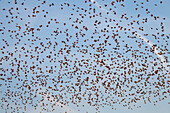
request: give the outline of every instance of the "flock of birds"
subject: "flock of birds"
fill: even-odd
[[[79,110],[88,105],[96,109],[98,113],[102,107],[110,106],[112,109],[116,109],[115,105],[119,104],[130,109],[137,107],[141,107],[141,103],[145,104],[149,102],[155,105],[159,102],[169,97],[170,93],[170,79],[168,55],[170,54],[168,44],[170,34],[165,33],[164,21],[166,21],[165,17],[160,17],[152,13],[147,4],[157,7],[163,4],[163,1],[157,0],[154,4],[150,4],[150,0],[114,0],[110,1],[104,0],[84,0],[75,2],[66,0],[60,1],[55,1],[37,0],[29,2],[29,0],[13,0],[7,1],[8,7],[1,5],[0,30],[0,108],[6,112],[28,112],[30,107],[36,110],[40,108],[42,112],[49,112],[58,110],[54,107],[57,106],[65,110],[65,112],[74,112],[68,107],[74,105]],[[131,8],[126,4],[131,3]],[[153,21],[154,25],[148,23]],[[130,14],[128,9],[132,10]],[[61,13],[56,14],[57,11]],[[88,112],[88,110],[82,110]]]

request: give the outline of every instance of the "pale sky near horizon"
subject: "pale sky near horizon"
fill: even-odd
[[[148,23],[138,25],[133,23],[134,29],[124,34],[122,30],[118,32],[122,37],[118,39],[123,46],[120,47],[120,50],[115,50],[125,57],[122,58],[114,57],[116,63],[124,63],[124,60],[136,61],[138,64],[142,63],[138,68],[142,67],[144,62],[140,61],[145,55],[142,53],[146,53],[147,60],[151,61],[144,64],[149,65],[145,73],[139,70],[135,76],[152,74],[153,69],[160,69],[159,74],[166,75],[165,81],[167,81],[164,85],[168,88],[170,75],[166,74],[170,68],[166,67],[162,69],[158,68],[165,65],[159,60],[159,55],[152,52],[146,52],[144,47],[149,47],[147,43],[138,38],[134,39],[130,38],[124,38],[128,35],[133,36],[130,32],[136,31],[153,43],[157,45],[159,51],[166,48],[168,49],[161,57],[170,61],[170,56],[169,52],[170,46],[170,40],[165,36],[170,36],[170,0],[162,0],[163,4],[159,4],[160,0],[149,0],[148,4],[145,0],[136,0],[138,5],[133,4],[135,0],[124,0],[125,7],[121,7],[121,3],[115,3],[117,8],[112,8],[117,14],[110,12],[108,8],[114,7],[110,4],[112,0],[95,0],[97,5],[91,3],[92,2],[85,3],[85,0],[50,0],[43,4],[42,4],[44,0],[16,0],[18,4],[15,4],[15,0],[0,0],[0,31],[0,57],[0,113],[12,112],[12,110],[18,106],[23,108],[15,111],[20,113],[24,112],[23,106],[27,107],[25,113],[47,113],[47,111],[42,111],[41,102],[37,103],[43,98],[44,98],[43,102],[49,105],[45,107],[51,109],[50,105],[56,104],[52,113],[63,113],[66,111],[69,113],[92,113],[96,112],[95,107],[89,105],[86,100],[82,100],[79,104],[80,106],[78,107],[72,103],[69,99],[73,97],[76,102],[75,95],[69,94],[66,90],[67,85],[71,87],[72,83],[76,83],[81,72],[77,73],[77,75],[73,76],[66,75],[65,72],[74,71],[74,62],[77,61],[76,67],[83,62],[82,59],[89,60],[89,67],[86,71],[86,65],[75,69],[77,69],[93,73],[90,69],[94,69],[101,74],[103,69],[105,73],[109,71],[109,69],[101,66],[96,63],[96,59],[100,60],[105,57],[101,55],[100,59],[95,56],[98,52],[91,47],[92,41],[97,40],[101,36],[100,41],[96,41],[95,47],[101,43],[99,42],[104,42],[107,36],[112,36],[114,31],[108,27],[107,30],[109,31],[104,33],[100,31],[104,29],[109,25],[118,28],[114,22],[110,22],[106,23],[106,20],[112,19],[118,22],[123,14],[126,14],[129,20],[122,18],[123,22],[119,22],[119,25],[127,28],[131,28],[126,24],[131,22],[135,19],[141,21],[142,17],[144,19],[148,18]],[[169,113],[170,109],[170,93],[166,93],[167,98],[158,102],[155,107],[153,102],[160,97],[158,95],[155,99],[151,94],[151,104],[147,101],[145,105],[142,99],[132,104],[133,110],[123,107],[123,103],[118,103],[114,104],[114,109],[108,105],[101,107],[102,101],[94,103],[99,106],[100,113]],[[107,43],[111,43],[113,46],[105,45],[106,50],[105,52],[106,58],[105,65],[111,66],[113,62],[109,58],[107,54],[117,55],[117,53],[111,53],[113,48],[117,47],[117,43],[109,38]],[[68,82],[63,84],[60,88],[61,82],[57,83],[59,89],[64,91],[63,93],[54,91],[49,89],[50,85],[53,89],[54,84],[53,77],[56,81],[60,74],[64,76],[61,80]],[[138,50],[141,52],[136,52],[139,61],[134,58],[130,57],[133,52],[125,53],[125,43],[134,50]],[[61,103],[62,99],[58,102],[51,96],[56,94],[57,95],[63,95],[65,101],[68,98],[69,104],[64,105]],[[87,92],[84,98],[88,98],[89,93],[96,97],[92,94],[96,93],[91,90],[86,91],[88,87],[95,86],[89,83],[89,86],[82,86],[81,92]],[[104,88],[100,87],[100,91],[105,94],[101,96],[105,98],[109,96],[113,97],[115,100],[120,98],[116,95],[112,95],[104,92]],[[160,25],[163,20],[164,31],[165,37],[162,38],[157,32],[161,32]],[[88,80],[96,80],[95,76],[91,76],[86,73],[81,75],[81,80],[84,80],[87,76],[91,78]],[[144,10],[148,8],[151,13],[160,17],[156,21]],[[67,59],[73,61],[66,67],[61,68],[61,63]],[[67,43],[71,48],[70,54],[65,53],[63,54],[57,54],[58,51],[64,51],[68,48]],[[142,90],[147,91],[151,90],[153,92],[157,89],[152,86],[148,86],[146,89],[145,86]],[[112,71],[120,75],[124,70],[122,69],[118,70],[114,68]],[[77,51],[85,51],[86,49],[95,55],[81,53]],[[151,83],[157,82],[157,75],[150,80]],[[97,16],[90,18],[94,13],[98,14],[101,12],[102,17]],[[168,91],[169,89],[159,89],[162,98],[162,91]],[[36,94],[33,103],[29,104],[31,101],[28,97],[33,98]],[[159,40],[154,38],[153,34],[157,34],[160,39]],[[95,13],[90,9],[90,3],[94,9],[95,7]],[[31,90],[22,85],[31,85]],[[94,25],[95,21],[102,23],[99,25]],[[128,94],[133,93],[134,90],[125,92]],[[154,65],[151,62],[155,62],[156,59],[158,65]],[[96,87],[101,85],[102,81],[96,84]],[[136,6],[139,8],[138,12],[134,10]],[[20,96],[25,99],[22,104]],[[38,94],[41,92],[49,92],[46,94]],[[144,31],[140,31],[139,27],[144,28]],[[139,89],[145,84],[139,84]],[[137,18],[137,14],[141,14],[140,18]],[[57,46],[53,46],[54,42],[57,42]],[[25,105],[23,103],[27,100],[29,102]],[[139,108],[133,107],[133,105],[142,107]],[[73,27],[78,26],[78,29],[73,29]],[[25,67],[25,61],[27,61],[27,67]],[[37,93],[35,93],[35,89],[39,89]],[[37,104],[37,110],[33,109]],[[79,36],[79,42],[77,43],[78,38],[75,36]],[[74,45],[76,42],[76,47],[71,46],[69,45]],[[35,28],[33,31],[29,30],[31,28]],[[34,8],[36,13],[32,13]],[[87,13],[83,13],[86,8]],[[10,72],[12,68],[15,72]],[[53,69],[53,73],[48,71]],[[16,97],[12,96],[16,92]],[[20,104],[15,106],[15,102]],[[104,80],[108,81],[107,76]],[[88,28],[87,32],[84,27]],[[37,67],[32,70],[33,66]],[[108,7],[104,7],[107,3]],[[158,3],[158,7],[154,5]],[[141,9],[142,5],[145,9]],[[28,58],[24,56],[28,54]],[[36,17],[31,16],[36,14]],[[11,57],[11,52],[14,55]],[[142,45],[138,46],[140,42]],[[43,75],[39,77],[34,76]],[[130,77],[128,74],[126,78]],[[45,85],[38,85],[40,84],[47,84]],[[29,96],[31,92],[33,95]],[[133,67],[130,69],[135,70]],[[164,20],[161,18],[167,18]],[[36,81],[38,83],[32,83]],[[133,83],[128,85],[134,85]],[[50,99],[48,101],[48,95]],[[150,29],[152,26],[153,30]],[[37,30],[39,27],[40,31]],[[131,99],[134,98],[132,95]],[[119,76],[114,77],[118,78]]]

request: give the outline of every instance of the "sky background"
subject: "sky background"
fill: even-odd
[[[119,40],[121,47],[117,51],[121,54],[123,54],[125,59],[130,58],[131,62],[137,59],[131,57],[131,52],[127,53],[124,53],[125,49],[123,46],[126,44],[131,47],[145,53],[146,52],[144,47],[149,45],[138,38],[134,39],[126,38],[127,35],[134,36],[130,33],[137,30],[141,35],[148,34],[147,39],[160,47],[165,46],[170,50],[170,46],[165,44],[170,43],[169,39],[160,37],[159,41],[153,38],[152,34],[156,34],[162,30],[155,30],[159,28],[162,21],[165,28],[164,34],[170,37],[170,17],[169,13],[170,9],[170,0],[164,0],[162,5],[159,0],[149,0],[148,4],[145,0],[140,0],[136,2],[140,5],[138,6],[134,5],[134,0],[129,0],[124,2],[125,7],[121,7],[121,3],[115,3],[117,8],[113,8],[113,10],[118,13],[115,15],[107,10],[112,7],[111,4],[111,0],[104,1],[100,0],[96,0],[96,5],[89,2],[87,3],[83,0],[50,0],[43,4],[43,0],[23,0],[19,1],[15,4],[14,0],[0,0],[0,24],[0,29],[4,29],[0,33],[0,74],[2,74],[0,81],[1,86],[0,87],[0,112],[4,113],[12,112],[11,107],[16,108],[18,106],[23,107],[17,111],[20,113],[24,111],[24,106],[28,107],[26,113],[38,113],[42,110],[41,103],[36,103],[41,100],[43,95],[45,105],[46,104],[50,105],[45,107],[51,109],[50,104],[55,104],[53,113],[63,113],[66,111],[69,113],[85,113],[87,112],[92,113],[96,112],[94,107],[90,106],[86,101],[82,101],[79,108],[70,102],[69,105],[64,105],[59,102],[56,102],[51,95],[57,95],[62,93],[48,90],[48,86],[53,86],[52,78],[56,79],[65,72],[75,70],[74,66],[74,61],[81,61],[81,59],[89,59],[92,69],[109,71],[104,67],[94,67],[96,64],[96,58],[88,54],[84,54],[76,51],[86,49],[85,45],[91,45],[95,39],[97,40],[99,36],[103,36],[95,46],[106,39],[107,36],[112,36],[114,31],[107,27],[108,32],[105,37],[103,32],[99,32],[108,25],[115,27],[117,23],[111,22],[106,23],[105,20],[109,20],[109,18],[118,22],[120,19],[121,15],[126,13],[129,20],[122,19],[119,25],[128,28],[133,27],[126,25],[134,20],[142,20],[142,18],[148,18],[148,23],[139,25],[135,24],[133,25],[134,29],[126,34],[121,31],[118,32],[121,37]],[[100,107],[99,110],[102,113],[161,113],[169,113],[170,109],[170,98],[168,93],[166,100],[159,101],[155,107],[153,102],[144,104],[142,99],[134,105],[142,107],[138,108],[132,106],[133,110],[128,109],[128,107],[123,107],[122,103],[114,105],[114,110],[110,106]],[[61,48],[65,48],[65,44],[61,42],[64,41],[70,46],[77,41],[76,34],[78,31],[79,42],[75,45],[81,48],[71,48],[70,54],[58,54],[56,58],[54,54],[61,50]],[[62,88],[67,86],[71,86],[71,83],[76,83],[79,73],[69,80],[66,75],[61,80],[69,82],[64,84]],[[32,93],[32,97],[36,95],[32,104],[27,104],[31,102],[28,98],[28,103],[25,105],[22,104],[20,96],[23,96],[27,101],[26,97],[30,97],[30,93]],[[61,69],[60,61],[66,60],[64,57],[71,60],[69,68],[64,67]],[[114,45],[112,46],[106,45],[105,48],[110,51],[105,52],[106,55],[112,51],[113,47],[117,47],[115,42],[111,39],[107,40]],[[89,5],[92,4],[91,8],[95,8],[96,14],[101,13],[102,17],[97,16],[91,19],[88,17],[93,16],[93,11],[89,10]],[[152,14],[161,17],[157,21],[150,17],[146,12],[147,7]],[[156,54],[149,52],[146,56],[152,55],[154,57],[146,60],[153,62],[155,58],[159,58]],[[82,80],[88,76],[91,80],[95,80],[95,76],[85,74],[80,76]],[[151,73],[153,64],[149,64],[146,72],[147,74]],[[64,89],[63,93],[65,93],[64,99],[71,97],[72,95],[68,93]],[[33,90],[31,91],[27,88],[22,89],[24,85],[30,85]],[[168,61],[170,60],[169,51],[164,51]],[[95,20],[102,23],[95,28],[94,24]],[[87,49],[92,53],[97,54],[96,50],[92,48]],[[110,66],[113,62],[108,59],[105,63]],[[121,73],[123,70],[112,69],[113,72]],[[162,63],[157,59],[158,65],[153,68],[157,69]],[[47,92],[50,94],[39,95],[38,92]],[[144,6],[144,8],[137,11],[134,8]],[[39,11],[39,13],[34,14],[32,10],[36,7],[35,11]],[[17,97],[12,97],[12,92],[16,92]],[[85,9],[92,14],[85,13],[81,8]],[[144,43],[140,48],[136,42]],[[35,28],[34,32],[26,30],[31,28]],[[80,70],[86,71],[86,67],[80,67]],[[73,24],[82,29],[74,29]],[[138,27],[143,27],[145,31],[140,31]],[[166,70],[164,68],[160,73],[165,74]],[[36,66],[36,69],[30,70],[31,66]],[[46,86],[40,85],[39,84],[47,82]],[[82,87],[82,92],[86,90],[87,87]],[[53,73],[48,73],[51,68],[53,69]],[[35,75],[46,75],[39,78]],[[54,46],[54,42],[58,42],[58,46]],[[157,81],[155,76],[151,82]],[[83,29],[83,26],[87,26],[88,30]],[[15,70],[12,75],[10,68]],[[27,61],[28,67],[25,67],[25,61]],[[52,102],[49,102],[47,98],[49,96]],[[159,92],[167,91],[169,89],[164,89]],[[8,10],[11,9],[12,14],[11,16]],[[137,14],[141,14],[140,18],[137,18]],[[166,74],[167,78],[164,80],[168,80],[169,74]],[[39,89],[37,94],[35,93],[35,89]],[[46,56],[51,55],[52,60]],[[20,103],[20,105],[15,105],[15,102]],[[54,2],[54,6],[48,6]],[[38,81],[32,85],[32,81]],[[38,106],[36,110],[33,107],[37,105]],[[87,91],[88,95],[93,92]],[[80,17],[85,14],[84,19]],[[39,31],[35,30],[38,28],[42,29]],[[57,35],[56,30],[58,32],[63,31]],[[11,81],[6,79],[12,77]],[[57,86],[62,85],[62,83],[58,83]],[[99,60],[105,57],[100,56]],[[101,87],[100,91],[105,92]],[[11,57],[10,53],[13,53],[13,57]],[[152,96],[151,100],[156,100]],[[94,34],[95,30],[99,33]],[[94,39],[90,38],[93,34]],[[104,7],[106,3],[109,6]],[[149,28],[151,27],[155,28],[152,30]],[[141,72],[136,74],[145,74]],[[155,88],[150,87],[152,91]],[[109,96],[106,93],[104,97]],[[16,71],[19,66],[20,70]],[[32,17],[32,15],[36,15],[36,17]],[[133,15],[133,19],[129,17]],[[166,20],[162,20],[162,18],[166,18]],[[38,27],[42,24],[42,28]],[[84,33],[84,37],[80,36]],[[66,42],[68,38],[70,42]],[[83,41],[87,39],[87,43]],[[28,54],[28,58],[24,56]],[[34,58],[30,58],[32,54]],[[97,85],[101,85],[100,81]],[[119,98],[115,96],[115,100]],[[7,99],[7,103],[3,101]],[[80,106],[84,104],[84,108]],[[48,111],[43,111],[41,112],[45,113]],[[34,50],[37,46],[37,51]],[[169,83],[164,85],[169,86]],[[154,7],[156,3],[158,6]],[[77,21],[81,23],[81,24],[75,22]],[[22,27],[20,30],[18,26]],[[100,4],[102,8],[99,8]],[[84,44],[84,47],[80,46]],[[140,53],[136,54],[140,56]],[[141,63],[139,60],[137,63]],[[131,69],[135,71],[135,68]],[[147,88],[142,90],[148,90]],[[43,72],[39,69],[40,67]],[[141,4],[142,1],[144,5]],[[24,3],[24,5],[20,4]],[[169,70],[168,66],[167,70]],[[86,94],[86,98],[88,98]]]

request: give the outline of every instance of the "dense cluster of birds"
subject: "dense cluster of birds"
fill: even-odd
[[[130,109],[142,106],[137,102],[146,104],[148,102],[155,104],[169,97],[170,93],[170,78],[168,57],[169,53],[168,44],[170,34],[165,33],[164,23],[166,19],[154,14],[149,8],[149,6],[157,7],[163,4],[163,1],[159,0],[150,3],[150,0],[114,0],[110,1],[102,0],[95,1],[95,0],[70,1],[64,0],[60,1],[34,0],[36,1],[24,0],[9,0],[7,5],[1,5],[0,30],[0,108],[8,112],[28,112],[30,107],[36,109],[40,108],[42,112],[47,112],[56,111],[55,106],[65,109],[65,112],[71,112],[71,109],[67,109],[70,105],[75,105],[78,110],[87,105],[96,109],[96,112],[100,112],[101,107],[109,106],[113,109],[116,109],[115,105],[119,104]]]

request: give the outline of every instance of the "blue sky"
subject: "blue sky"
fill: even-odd
[[[63,112],[74,113],[94,113],[96,107],[88,105],[86,100],[90,94],[96,100],[95,93],[99,94],[99,101],[94,103],[99,106],[98,112],[105,113],[160,113],[169,113],[169,93],[162,95],[163,91],[168,91],[169,87],[168,81],[169,77],[169,62],[162,63],[161,61],[170,60],[169,51],[170,46],[168,46],[170,33],[170,22],[169,7],[170,1],[164,0],[161,5],[159,0],[149,0],[149,3],[144,0],[139,0],[135,3],[131,0],[123,2],[125,7],[120,6],[123,3],[115,3],[113,7],[111,4],[112,0],[102,1],[104,0],[96,0],[96,3],[89,2],[85,3],[85,0],[61,0],[50,0],[45,3],[41,0],[24,0],[18,1],[16,5],[13,0],[1,0],[0,3],[0,29],[3,29],[0,32],[0,70],[1,76],[0,82],[1,86],[0,93],[0,112],[17,112],[17,108],[19,113],[24,111],[24,106],[26,106],[26,113],[42,112],[45,113],[49,110],[42,110],[41,104],[49,104],[44,108],[52,110],[51,105],[55,104],[53,113]],[[127,103],[119,102],[124,98],[114,95],[115,91],[122,93],[127,101],[135,98],[139,98],[141,94],[135,94],[135,96],[125,96],[136,92],[138,88],[146,92],[159,92],[160,96],[154,97],[154,93],[143,95],[145,98],[151,97],[151,104],[147,101],[145,105],[143,98],[135,103],[131,103],[127,108],[122,106]],[[109,76],[117,82],[111,86],[116,87],[116,83],[123,84],[118,79],[125,80],[124,76],[120,75],[123,73],[128,78],[133,77],[133,81],[138,80],[138,76],[143,75],[143,80],[138,84],[125,82],[122,89],[108,90],[106,94],[105,89],[102,85],[102,81],[110,82]],[[93,73],[97,73],[105,79],[93,84],[84,81],[88,76],[90,81],[95,81],[97,76]],[[128,67],[128,70],[136,72],[135,74],[128,74],[127,70],[121,68],[121,65],[127,66],[131,62],[136,62],[133,67]],[[154,86],[154,82],[159,83],[158,78],[165,81],[164,86],[158,90]],[[147,83],[147,87],[143,86],[147,77],[157,70],[159,70],[157,75],[151,77]],[[158,44],[153,53],[149,51],[152,44]],[[81,91],[78,92],[79,88],[75,85],[80,82],[85,83],[81,87]],[[136,32],[136,35],[140,35],[143,37],[129,38],[126,36],[135,37],[131,32]],[[112,104],[114,109],[109,105],[111,98],[118,103]],[[116,37],[118,43],[111,37],[118,33],[120,37]],[[98,62],[104,59],[105,64],[101,66]],[[137,88],[130,91],[126,85]],[[84,99],[79,102],[75,94]],[[131,29],[130,31],[126,30],[119,30],[121,25],[125,29]],[[161,22],[163,22],[164,32],[161,31]],[[152,14],[159,18],[156,20],[150,16]],[[166,95],[168,97],[161,101],[158,100]],[[78,105],[74,105],[69,98],[71,98]],[[99,91],[88,90],[88,88],[98,89]],[[55,89],[56,84],[58,91],[54,91],[49,88]],[[147,14],[146,9],[149,9],[150,13]],[[107,101],[101,99],[109,97]],[[163,55],[156,54],[162,51]],[[159,102],[154,106],[156,99]],[[64,99],[59,99],[61,94]],[[149,66],[143,68],[143,64]],[[111,66],[110,70],[105,66]],[[75,74],[69,74],[78,70]],[[133,25],[128,26],[132,21]],[[109,55],[114,58],[112,61]],[[144,68],[144,72],[139,70]],[[139,25],[135,22],[140,21]],[[142,107],[137,108],[133,105]],[[129,106],[134,110],[128,109]],[[147,23],[144,22],[147,17]],[[120,48],[115,51],[114,48]],[[120,19],[123,14],[124,18]],[[134,8],[138,8],[137,12]],[[102,24],[94,24],[99,22]],[[65,52],[69,49],[69,53]],[[96,56],[100,53],[100,57]],[[115,29],[110,28],[115,26]],[[31,31],[32,27],[35,30]],[[104,106],[104,103],[109,104]],[[136,16],[140,14],[139,18]],[[57,98],[53,97],[55,94]],[[150,43],[145,40],[146,38]],[[100,50],[104,51],[103,54]],[[93,11],[95,8],[95,14]],[[166,34],[163,36],[160,34]],[[155,61],[157,65],[154,65]],[[113,73],[117,73],[115,76]],[[65,106],[63,103],[67,103]],[[101,16],[96,16],[101,14]],[[35,106],[37,106],[35,111]]]

